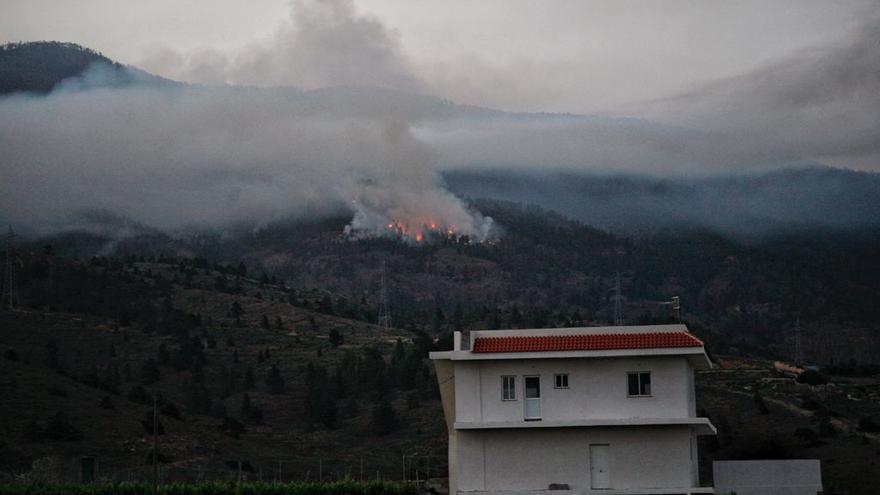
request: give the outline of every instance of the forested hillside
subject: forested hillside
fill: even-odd
[[[820,363],[877,363],[880,309],[873,303],[880,293],[880,232],[868,229],[840,232],[817,229],[784,233],[748,243],[698,229],[665,230],[625,237],[598,230],[536,207],[493,201],[477,201],[474,206],[494,219],[504,232],[495,240],[481,244],[451,236],[416,245],[391,238],[351,239],[344,236],[345,217],[312,222],[296,221],[276,222],[256,231],[204,232],[194,236],[173,238],[152,230],[120,238],[74,232],[32,243],[32,249],[51,242],[58,253],[85,259],[108,250],[123,255],[188,255],[231,264],[243,261],[254,270],[285,282],[293,291],[327,291],[335,295],[310,309],[375,322],[383,264],[393,321],[398,328],[418,329],[436,336],[455,329],[516,328],[607,324],[612,321],[616,282],[619,277],[626,323],[666,322],[678,317],[667,304],[674,295],[682,298],[682,319],[703,336],[716,352],[768,358],[793,358],[795,327],[799,328],[805,360]]]
[[[53,90],[63,81],[82,76],[88,69],[101,70],[100,74],[96,74],[96,80],[86,82],[90,84],[121,86],[137,82],[148,82],[152,84],[175,84],[170,81],[118,63],[93,50],[71,43],[52,41],[0,44],[0,95],[19,92],[47,93]]]
[[[334,479],[366,469],[366,477],[399,475],[400,456],[418,444],[420,454],[433,456],[433,470],[445,469],[443,424],[433,374],[425,359],[435,343],[421,332],[392,330],[308,309],[332,296],[325,292],[292,292],[279,281],[249,274],[245,265],[213,265],[202,259],[95,258],[86,263],[59,258],[49,250],[23,255],[18,288],[22,304],[15,312],[0,311],[4,340],[0,393],[4,395],[0,472],[27,472],[42,458],[49,476],[71,479],[78,475],[72,463],[82,455],[98,455],[101,477],[117,479],[144,478],[149,474],[151,413],[155,397],[162,416],[159,426],[163,479],[228,478],[238,476],[241,461],[246,478],[281,475],[286,479]],[[426,470],[424,457],[412,469]]]

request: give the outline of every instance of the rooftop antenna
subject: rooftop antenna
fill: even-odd
[[[7,240],[6,255],[2,296],[2,301],[7,304],[9,309],[12,310],[18,301],[15,283],[15,262],[13,248],[15,235],[11,226],[8,227]]]
[[[387,329],[391,329],[391,320],[388,302],[388,298],[386,282],[386,261],[383,260],[382,265],[381,277],[380,296],[377,324],[380,328]]]
[[[614,309],[614,326],[623,326],[624,324],[621,289],[620,276],[619,272],[617,272],[615,277],[614,298],[615,302]]]
[[[676,312],[676,316],[678,320],[678,324],[682,322],[681,314],[681,310],[680,297],[678,296],[672,296],[671,301],[671,305],[672,309]]]

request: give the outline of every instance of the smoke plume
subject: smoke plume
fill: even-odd
[[[411,90],[419,88],[420,84],[404,54],[397,34],[377,20],[357,12],[352,0],[293,0],[289,20],[280,25],[271,39],[253,43],[230,54],[208,49],[186,54],[182,54],[166,48],[158,50],[142,62],[144,68],[168,75],[175,79],[210,85],[225,84],[290,87],[312,89],[330,86],[369,86]]]
[[[4,179],[0,185],[0,208],[7,221],[45,231],[81,224],[83,212],[108,211],[130,218],[133,222],[173,232],[191,228],[221,228],[236,224],[257,225],[282,218],[353,212],[352,231],[362,235],[389,235],[387,223],[407,224],[414,232],[426,221],[481,240],[488,235],[491,220],[479,216],[442,188],[436,169],[436,155],[409,133],[409,122],[391,113],[386,114],[318,101],[292,91],[237,88],[152,88],[136,87],[61,90],[44,97],[12,96],[0,100],[0,146]]]

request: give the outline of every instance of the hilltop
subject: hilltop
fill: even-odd
[[[19,92],[43,94],[50,92],[63,82],[79,78],[93,70],[94,79],[88,83],[109,86],[123,86],[136,83],[147,84],[176,84],[168,80],[116,62],[100,53],[73,43],[53,41],[40,41],[36,42],[11,43],[0,46],[0,95]]]

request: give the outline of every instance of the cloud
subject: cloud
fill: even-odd
[[[805,49],[775,62],[737,76],[705,84],[692,91],[647,104],[639,111],[640,115],[658,121],[704,130],[740,146],[768,156],[812,159],[855,168],[877,170],[880,165],[880,42],[880,16],[874,15],[864,20],[848,37],[828,46]]]
[[[167,48],[157,50],[141,62],[143,67],[180,80],[203,84],[230,84],[264,86],[279,86],[312,89],[331,86],[371,86],[410,90],[418,89],[421,84],[414,74],[404,53],[397,33],[389,29],[378,20],[358,13],[351,0],[296,0],[291,3],[290,19],[280,25],[271,39],[250,44],[230,54],[225,54],[215,50],[204,50],[183,54]]]

